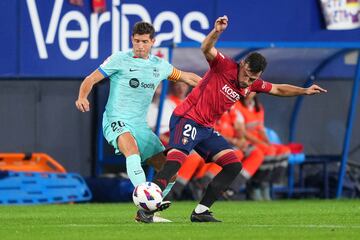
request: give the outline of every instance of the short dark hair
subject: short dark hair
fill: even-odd
[[[154,38],[155,30],[152,24],[148,23],[149,22],[139,21],[141,22],[137,22],[133,27],[132,36],[134,36],[136,34],[142,35],[147,34],[149,34],[151,39],[153,39]]]
[[[252,73],[256,73],[263,72],[265,69],[267,65],[267,62],[264,56],[257,52],[253,52],[251,53],[250,53],[245,57],[244,62],[247,63]]]

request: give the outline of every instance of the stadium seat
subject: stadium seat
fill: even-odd
[[[289,155],[288,164],[288,177],[287,194],[289,198],[291,198],[294,192],[295,178],[295,165],[303,163],[305,160],[305,155],[303,152],[303,148],[301,144],[295,143],[290,143],[286,145],[291,149],[291,154]],[[280,139],[278,135],[273,129],[267,128],[266,129],[266,134],[269,139],[270,142],[273,143],[278,144],[282,144]]]
[[[318,194],[326,199],[330,197],[329,173],[330,169],[328,165],[334,163],[338,163],[342,156],[334,155],[305,155],[302,145],[297,143],[290,143],[286,144],[291,150],[292,154],[289,156],[288,165],[288,185],[285,189],[277,188],[273,189],[273,191],[278,192],[287,192],[288,197],[291,198],[295,192],[301,194],[307,193]],[[304,172],[303,168],[307,165],[319,165],[323,167],[321,172],[322,176],[322,185],[319,189],[319,186],[305,186]],[[277,134],[273,129],[266,128],[266,133],[271,143],[281,143],[280,139]],[[295,188],[295,167],[297,164],[299,166],[298,181],[299,185]]]

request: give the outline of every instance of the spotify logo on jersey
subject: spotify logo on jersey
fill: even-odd
[[[135,78],[131,78],[133,79],[130,79],[129,84],[130,87],[135,88],[139,87],[139,80]]]

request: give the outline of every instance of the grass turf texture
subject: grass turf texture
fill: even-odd
[[[132,203],[107,204],[83,204],[61,205],[25,206],[0,206],[0,239],[34,239],[38,240],[61,239],[79,239],[83,240],[98,239],[172,239],[197,239],[292,239],[360,239],[360,202],[355,200],[305,200],[297,201],[254,202],[218,202],[213,206],[214,216],[223,221],[222,223],[191,223],[189,217],[192,210],[196,206],[196,202],[174,202],[172,207],[161,214],[161,216],[171,219],[173,223],[140,224],[133,221],[136,209]]]

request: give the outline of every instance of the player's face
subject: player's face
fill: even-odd
[[[140,34],[136,34],[132,36],[132,40],[133,48],[134,53],[136,57],[147,59],[155,40],[150,38],[150,34],[138,35]]]
[[[239,84],[241,88],[246,88],[250,86],[253,82],[261,76],[262,72],[256,73],[252,73],[247,63],[241,62],[240,64],[240,68],[238,78]]]

